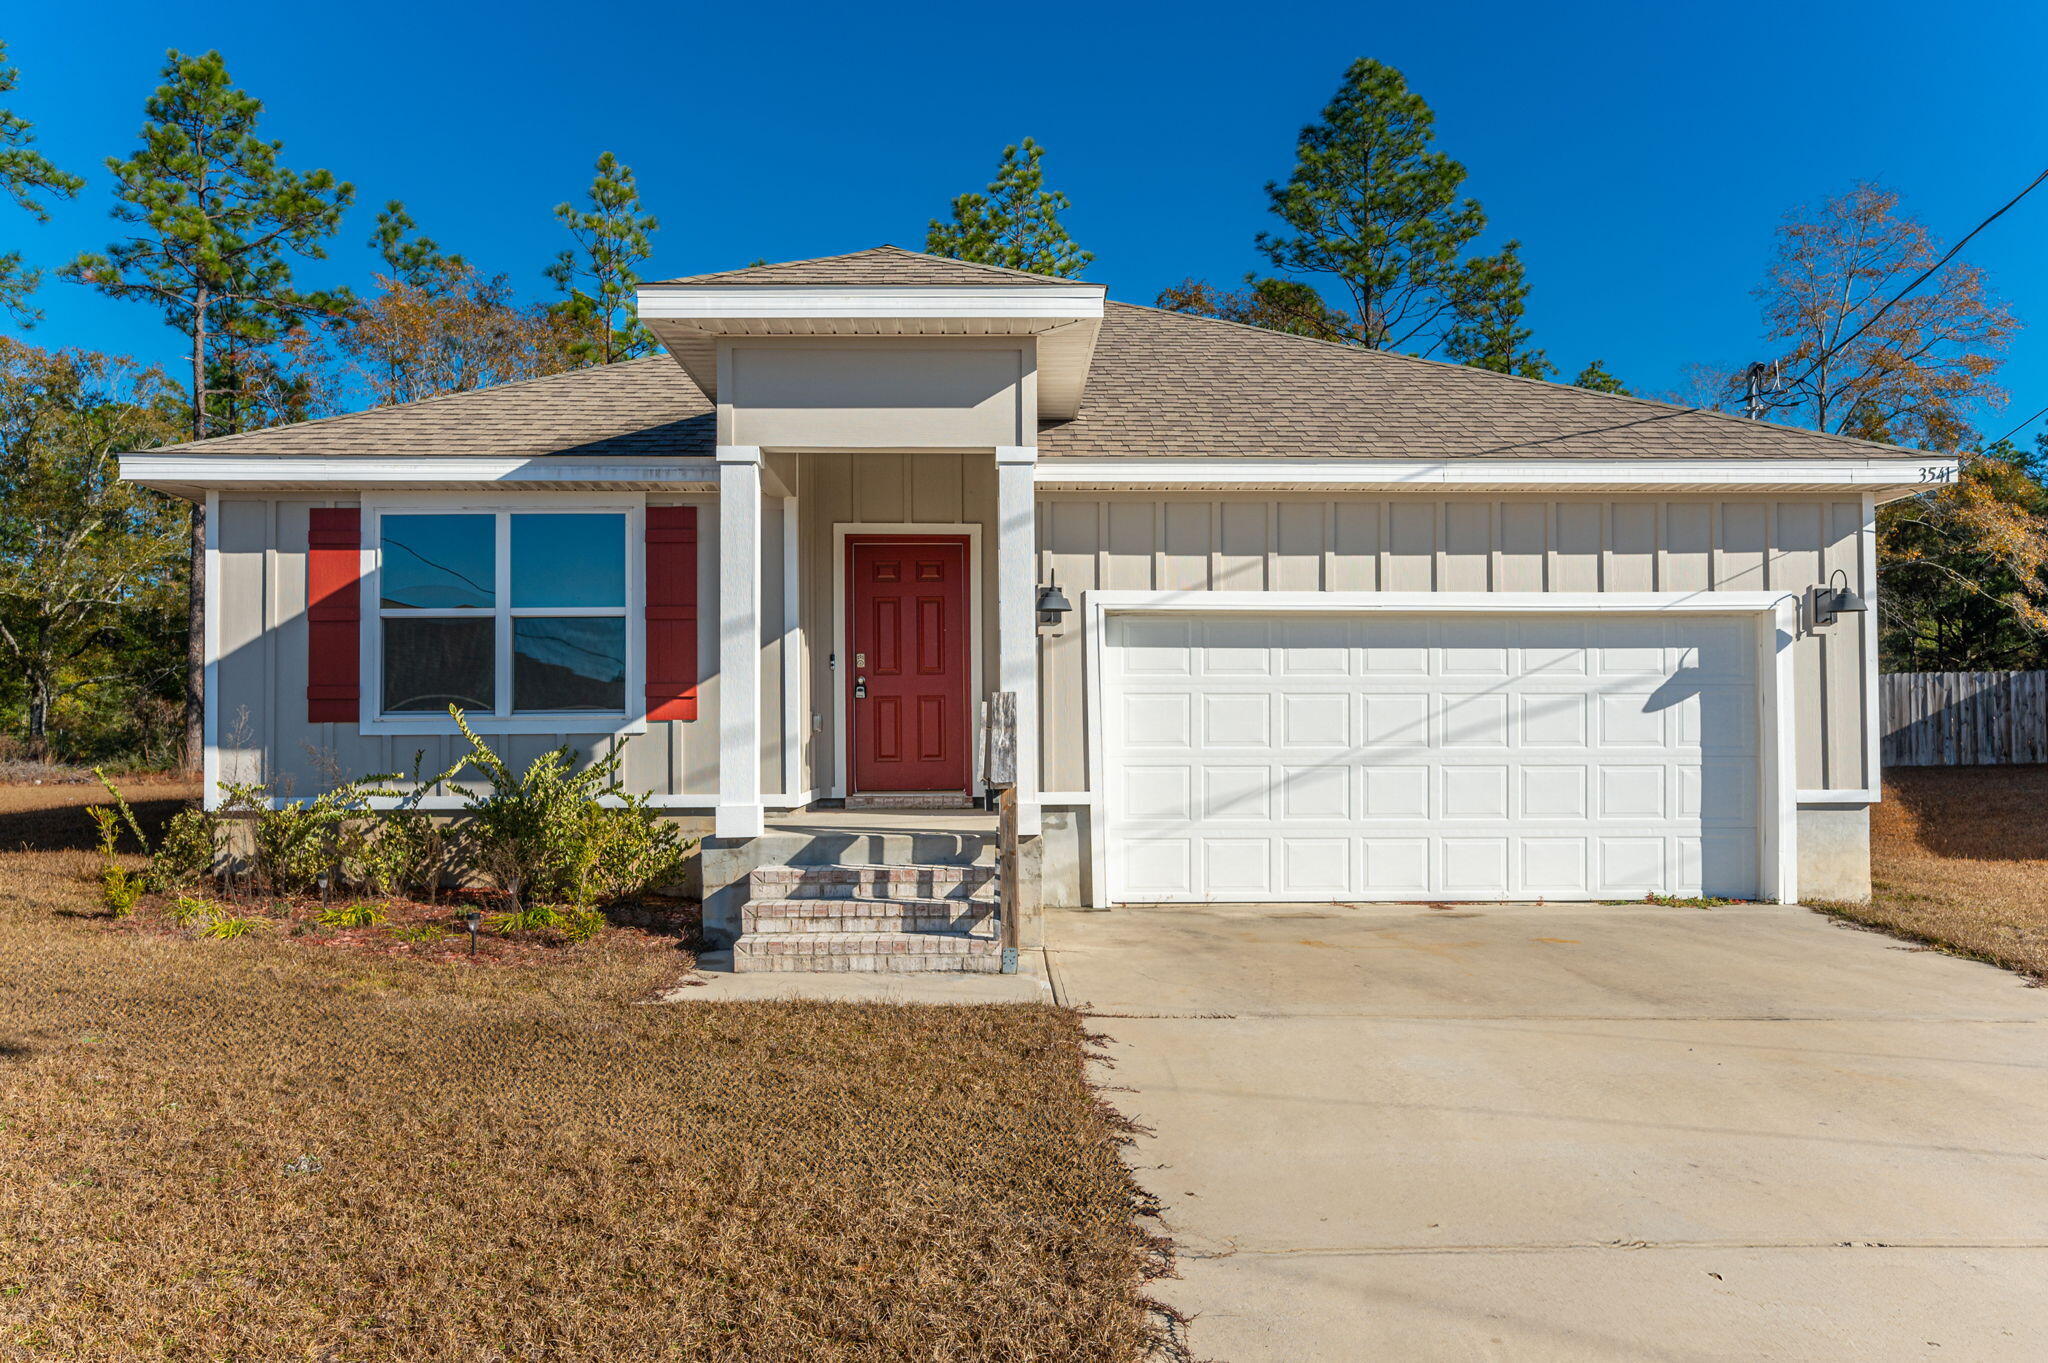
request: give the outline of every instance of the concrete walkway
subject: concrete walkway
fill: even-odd
[[[1740,1360],[2041,1359],[2048,1325],[2048,993],[1992,968],[1919,951],[1798,909],[1747,907],[1706,911],[1635,906],[1162,908],[1054,914],[1047,923],[1054,988],[1112,1039],[1103,1081],[1124,1111],[1154,1131],[1131,1156],[1182,1248],[1181,1279],[1157,1285],[1161,1296],[1197,1316],[1189,1339],[1197,1356],[1228,1360]]]

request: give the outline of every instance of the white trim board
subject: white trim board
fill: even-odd
[[[464,715],[472,730],[480,735],[557,734],[617,739],[646,732],[645,663],[646,646],[644,497],[634,494],[553,495],[543,502],[521,503],[462,493],[417,493],[365,498],[362,504],[359,580],[359,735],[455,735],[459,732],[446,715],[399,716],[382,714],[382,611],[379,604],[380,520],[383,515],[428,512],[497,515],[497,568],[501,594],[510,578],[509,518],[501,513],[612,513],[625,517],[625,712],[616,714],[548,713],[525,715]],[[505,704],[512,698],[510,651],[501,643],[495,689]],[[490,618],[501,618],[511,607],[502,603]],[[568,610],[551,614],[614,614]]]
[[[219,542],[219,507],[217,494],[209,491],[203,495],[205,521],[203,547],[202,606],[203,613],[202,780],[201,808],[211,810],[219,807],[222,774],[219,741],[219,682],[221,591],[221,572]]]
[[[1783,903],[1797,902],[1797,808],[1793,645],[1797,635],[1800,597],[1790,592],[1592,593],[1291,592],[1209,591],[1089,591],[1082,593],[1086,764],[1095,808],[1084,853],[1088,869],[1087,902],[1094,907],[1110,907],[1104,720],[1104,653],[1107,617],[1113,614],[1368,613],[1453,614],[1688,614],[1750,616],[1757,628],[1760,737],[1759,865],[1764,893]]]
[[[836,662],[830,673],[835,721],[830,798],[845,799],[850,789],[850,730],[843,671],[850,653],[846,612],[846,540],[849,536],[886,535],[966,537],[968,541],[968,625],[970,673],[967,713],[970,754],[978,752],[981,741],[979,702],[983,695],[982,544],[980,523],[948,523],[910,522],[896,523],[834,522],[832,526],[832,655]]]
[[[585,489],[716,489],[716,463],[705,459],[590,460],[571,457],[420,456],[416,457],[138,453],[119,458],[122,479],[183,494],[198,490],[247,491],[323,488],[330,490],[434,489],[455,486],[529,485],[539,491],[566,484]]]
[[[924,286],[721,284],[642,284],[637,291],[637,315],[644,321],[800,320],[961,319],[1101,319],[1107,286],[1081,283]]]
[[[1650,460],[1646,459],[1457,459],[1422,461],[1367,458],[1301,458],[1227,459],[1145,458],[1117,459],[1043,458],[1037,464],[1036,483],[1041,489],[1205,489],[1350,488],[1388,490],[1637,489],[1886,489],[1901,495],[1954,480],[1959,461],[1932,455],[1908,458]]]

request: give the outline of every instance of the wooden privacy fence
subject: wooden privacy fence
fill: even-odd
[[[1883,674],[1880,679],[1882,723],[1881,761],[1884,766],[1919,766],[2048,763],[2048,671],[1999,671],[1995,672],[1935,672]]]

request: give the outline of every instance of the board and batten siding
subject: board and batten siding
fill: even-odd
[[[1055,493],[1040,497],[1037,516],[1040,581],[1053,573],[1071,600],[1087,590],[1632,592],[1785,590],[1802,594],[1840,568],[1866,599],[1874,594],[1862,571],[1863,502],[1837,498],[1725,499],[1347,496],[1234,496]],[[1817,632],[1804,627],[1795,647],[1799,789],[1859,791],[1876,784],[1866,765],[1867,634],[1874,618],[1866,613]],[[1056,792],[1088,790],[1082,624],[1078,612],[1061,633],[1044,638],[1041,673],[1043,789]]]
[[[364,735],[354,723],[312,723],[307,720],[307,515],[313,507],[358,505],[356,498],[280,497],[220,497],[215,522],[218,593],[213,603],[219,649],[215,674],[216,734],[220,780],[270,782],[275,794],[304,799],[330,788],[335,779],[413,770],[415,752],[423,752],[422,771],[444,771],[464,747],[459,737],[436,735]],[[715,499],[677,498],[699,505],[699,717],[696,721],[655,723],[628,741],[622,777],[625,789],[662,796],[716,795],[718,758],[717,517]],[[565,743],[588,757],[613,740],[610,732],[564,729],[558,733],[486,736],[493,749],[518,769],[542,753]],[[779,670],[772,640],[764,649],[763,789],[780,789]],[[764,515],[764,534],[775,566],[763,602],[770,615],[779,615],[780,515]],[[363,714],[373,714],[379,698],[364,692]],[[502,506],[513,499],[478,497],[478,502]],[[376,608],[366,595],[363,611]]]
[[[806,622],[810,654],[804,710],[811,717],[802,763],[811,783],[822,795],[840,781],[837,691],[849,674],[834,670],[832,660],[843,645],[834,636],[838,588],[835,527],[853,524],[878,525],[918,524],[946,528],[980,527],[980,597],[974,603],[974,627],[980,640],[983,691],[989,690],[998,665],[995,632],[996,580],[993,568],[996,493],[994,461],[989,454],[878,451],[856,453],[804,453],[795,462],[801,554],[800,614]]]

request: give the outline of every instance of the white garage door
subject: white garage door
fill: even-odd
[[[1756,897],[1759,889],[1757,645],[1754,624],[1739,616],[1111,615],[1104,650],[1105,744],[1111,895],[1117,902],[1282,900],[1634,898],[1650,892]]]

